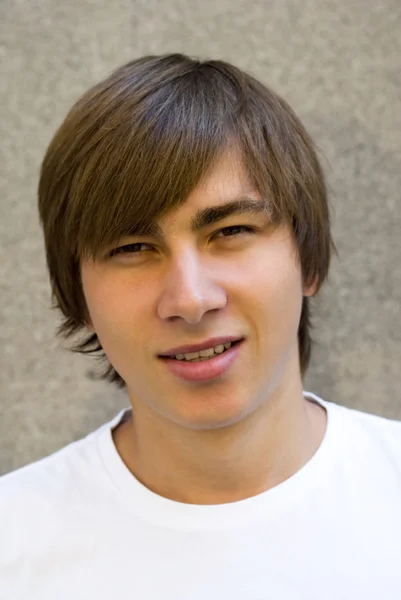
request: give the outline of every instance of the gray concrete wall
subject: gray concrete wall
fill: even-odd
[[[88,433],[115,414],[128,401],[110,386],[91,380],[92,359],[67,353],[53,335],[59,317],[51,309],[41,236],[36,213],[36,189],[40,162],[51,136],[73,102],[87,88],[122,63],[144,54],[180,51],[203,57],[224,58],[252,72],[289,101],[311,132],[321,150],[331,192],[335,238],[341,259],[334,261],[330,281],[315,302],[315,354],[305,387],[330,400],[385,416],[401,419],[400,372],[401,318],[401,144],[401,0],[186,0],[114,0],[109,2],[90,0],[2,0],[0,4],[1,52],[0,144],[1,214],[0,226],[1,322],[0,472],[4,473],[39,458]]]

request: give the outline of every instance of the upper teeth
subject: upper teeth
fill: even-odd
[[[183,354],[178,354],[174,357],[179,360],[191,360],[205,357],[210,357],[216,354],[222,353],[225,349],[229,349],[233,343],[229,342],[224,344],[220,344],[214,347],[202,350],[198,352],[194,352]]]

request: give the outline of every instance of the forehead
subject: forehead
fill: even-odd
[[[223,153],[216,161],[212,168],[205,177],[191,193],[188,197],[188,201],[191,201],[195,196],[196,200],[199,193],[208,194],[209,198],[223,196],[223,198],[232,195],[251,192],[253,187],[251,180],[240,154],[234,150],[230,150]]]
[[[217,207],[226,203],[246,198],[258,200],[262,199],[252,183],[251,179],[238,153],[234,151],[228,151],[221,155],[207,174],[189,194],[185,200],[179,205],[161,217],[157,222],[166,224],[172,221],[176,221],[181,218],[188,218],[195,212],[200,209],[210,207]]]

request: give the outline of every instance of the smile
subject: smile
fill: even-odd
[[[182,354],[178,354],[168,357],[177,360],[186,361],[197,362],[209,360],[215,356],[219,355],[223,353],[230,348],[236,342],[228,342],[224,344],[220,344],[213,347],[202,350],[198,352],[194,352]]]
[[[228,373],[242,351],[244,339],[236,342],[232,342],[195,352],[163,357],[160,358],[171,373],[180,379],[191,382],[205,382],[213,380]],[[207,356],[202,356],[205,352]]]

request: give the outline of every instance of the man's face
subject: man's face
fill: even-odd
[[[312,295],[315,290],[303,287],[295,245],[290,229],[285,225],[273,226],[267,212],[256,211],[229,215],[218,221],[199,219],[199,212],[207,208],[215,208],[238,199],[261,200],[236,156],[227,153],[216,165],[209,178],[192,191],[184,204],[158,221],[163,237],[133,237],[120,240],[117,252],[105,251],[96,261],[82,263],[82,281],[90,317],[89,329],[95,331],[109,360],[124,380],[133,405],[146,405],[147,414],[194,429],[209,429],[221,427],[240,421],[268,400],[272,393],[295,378],[299,378],[297,334],[303,295]],[[187,363],[178,358],[166,358],[172,349],[185,345],[199,345],[214,338],[228,338],[240,341],[223,353],[208,360]],[[196,214],[199,228],[194,231],[193,222]]]

